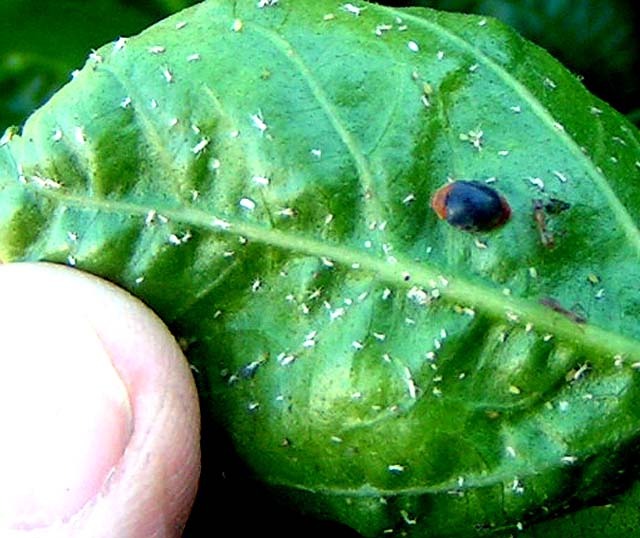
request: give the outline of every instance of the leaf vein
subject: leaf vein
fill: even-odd
[[[400,17],[406,21],[411,21],[437,34],[451,42],[460,49],[472,54],[476,59],[492,71],[518,94],[531,108],[534,113],[541,121],[569,150],[578,162],[582,162],[588,174],[599,188],[637,254],[640,258],[640,230],[630,213],[599,171],[591,159],[583,153],[579,145],[567,132],[556,127],[556,121],[548,110],[521,82],[498,63],[484,53],[480,49],[441,25],[435,23],[411,13],[381,6],[376,6],[376,8]]]

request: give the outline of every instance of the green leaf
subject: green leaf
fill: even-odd
[[[640,317],[639,132],[620,115],[594,97],[555,60],[495,20],[416,9],[396,10],[374,5],[284,1],[260,7],[256,1],[207,1],[162,22],[139,36],[98,49],[81,73],[29,119],[20,135],[8,131],[0,151],[0,260],[57,260],[106,277],[138,295],[161,315],[188,350],[203,399],[256,475],[303,510],[346,523],[368,537],[393,531],[409,536],[476,536],[478,532],[508,532],[621,491],[636,477],[632,466],[640,430]],[[488,181],[507,199],[514,214],[504,228],[480,235],[465,233],[439,220],[429,206],[430,197],[449,178]],[[556,248],[543,245],[532,207],[535,200],[570,204],[565,211],[544,210]]]
[[[379,0],[385,5],[417,5],[450,11],[481,14],[496,17],[515,29],[525,37],[546,49],[572,71],[583,77],[586,85],[591,91],[624,112],[632,110],[638,106],[639,85],[636,73],[640,63],[640,49],[637,38],[638,22],[635,16],[635,4],[627,0],[607,0],[603,2],[596,0],[494,0]]]

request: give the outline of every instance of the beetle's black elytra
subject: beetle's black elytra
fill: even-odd
[[[456,181],[443,186],[435,192],[431,200],[431,206],[439,217],[453,226],[469,232],[489,231],[504,225],[509,219],[511,215],[511,209],[505,198],[494,189],[483,183],[475,181]]]

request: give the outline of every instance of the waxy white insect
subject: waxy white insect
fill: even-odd
[[[192,149],[192,153],[196,155],[200,154],[205,150],[209,143],[209,139],[205,137],[200,140]]]
[[[173,83],[174,79],[173,75],[169,68],[165,66],[162,70],[163,77],[165,78],[166,82],[170,84]]]
[[[125,47],[127,40],[127,38],[123,37],[119,37],[114,43],[114,50],[115,52],[120,51]]]
[[[347,3],[342,5],[342,9],[347,12],[352,14],[355,16],[359,16],[362,10],[363,9],[351,3]]]
[[[380,24],[375,28],[374,32],[376,36],[382,36],[384,32],[385,32],[389,31],[393,29],[393,26],[390,24]]]
[[[255,209],[256,205],[254,201],[249,198],[244,197],[246,198],[242,198],[239,202],[239,205],[245,209],[249,210],[250,211]]]
[[[211,222],[212,227],[221,228],[226,230],[230,228],[231,228],[231,223],[217,217],[214,217]]]
[[[94,61],[97,63],[101,63],[103,62],[103,58],[96,50],[92,50],[90,54],[89,55],[89,59]]]
[[[268,127],[263,118],[261,112],[252,115],[251,118],[252,122],[257,129],[263,133],[268,129]]]
[[[404,472],[405,468],[403,465],[397,464],[392,464],[387,466],[387,470],[392,473],[395,474],[399,474],[403,472]]]
[[[74,135],[75,139],[78,143],[82,145],[86,143],[86,137],[84,132],[84,128],[82,126],[78,126],[75,128]]]
[[[562,173],[556,170],[555,169],[552,173],[563,183],[564,183],[567,181],[567,177]]]

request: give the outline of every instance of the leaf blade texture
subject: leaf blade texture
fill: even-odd
[[[499,533],[591,501],[625,486],[607,479],[628,467],[639,432],[638,383],[640,209],[638,130],[592,95],[551,57],[493,20],[418,9],[395,10],[368,4],[209,1],[171,17],[134,38],[118,41],[95,51],[80,74],[29,119],[20,133],[7,132],[0,150],[0,257],[5,261],[45,259],[73,265],[120,283],[154,308],[183,342],[197,371],[201,393],[256,475],[304,509],[341,521],[370,537],[394,530],[412,536],[475,536],[480,531]],[[512,207],[512,218],[502,229],[486,234],[466,234],[439,220],[429,207],[430,196],[450,178],[484,181],[498,189]],[[544,225],[554,237],[554,249],[544,242],[531,203],[537,200],[563,210],[544,210]]]

